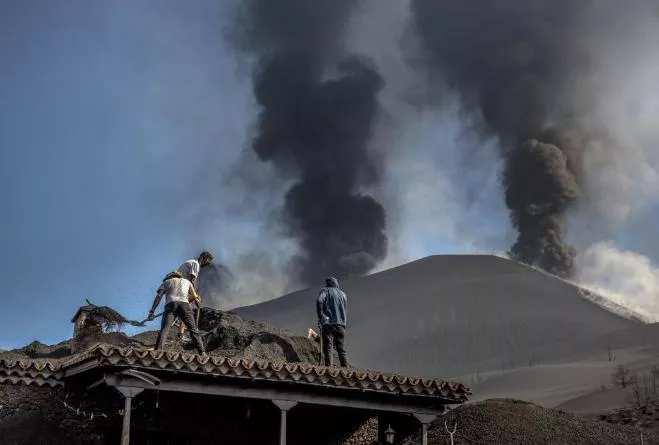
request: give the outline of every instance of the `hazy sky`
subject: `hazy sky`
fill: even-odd
[[[0,2],[0,186],[3,209],[0,224],[0,269],[5,274],[4,308],[0,313],[0,347],[18,347],[36,339],[48,343],[58,342],[72,333],[71,316],[87,297],[94,303],[111,305],[129,318],[143,319],[163,275],[203,248],[210,248],[222,259],[260,239],[260,222],[241,206],[241,191],[226,193],[224,168],[236,160],[244,146],[254,112],[247,68],[237,62],[239,58],[227,49],[221,26],[229,1],[121,0],[90,2],[85,0],[23,1]],[[421,256],[434,247],[402,237],[411,256]],[[411,194],[432,192],[421,182]],[[264,205],[256,200],[249,207]],[[464,249],[457,244],[445,248]],[[435,226],[419,230],[436,231]]]

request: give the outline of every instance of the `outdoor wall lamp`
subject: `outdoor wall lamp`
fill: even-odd
[[[390,424],[387,429],[385,431],[385,438],[386,444],[392,444],[394,443],[395,431],[391,428]]]

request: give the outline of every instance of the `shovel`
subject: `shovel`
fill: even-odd
[[[164,312],[160,312],[152,317],[153,318],[147,318],[141,321],[127,320],[125,323],[138,327],[144,327],[146,322],[151,321],[157,318],[162,316]]]

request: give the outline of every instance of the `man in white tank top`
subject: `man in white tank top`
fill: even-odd
[[[197,288],[197,279],[201,268],[207,267],[208,265],[212,264],[213,256],[210,252],[204,251],[199,255],[197,259],[191,259],[186,261],[178,268],[178,272],[180,272],[184,278],[190,281],[195,289],[196,292]],[[178,336],[182,338],[185,331],[185,324],[178,319],[174,321],[173,325],[180,324]],[[196,315],[194,319],[197,319]]]
[[[201,268],[209,266],[212,262],[214,258],[212,254],[208,251],[204,251],[199,255],[197,259],[191,259],[184,262],[178,269],[185,279],[189,280],[196,289],[197,285],[197,279]]]
[[[164,295],[166,298],[166,304],[162,319],[161,327],[156,344],[156,349],[162,350],[168,335],[170,327],[176,317],[180,318],[191,334],[191,336],[198,350],[201,355],[206,355],[205,349],[195,321],[190,302],[192,301],[200,307],[200,300],[191,282],[183,277],[180,272],[176,271],[167,275],[158,290],[148,316],[149,319],[153,319],[155,311]]]

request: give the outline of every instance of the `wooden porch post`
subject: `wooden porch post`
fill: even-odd
[[[132,400],[135,396],[139,395],[143,390],[142,388],[131,387],[117,386],[116,389],[123,395],[125,399],[123,419],[121,442],[121,445],[129,445],[130,441],[130,424],[131,420]]]
[[[287,433],[287,412],[295,406],[298,402],[283,400],[271,400],[275,405],[280,408],[281,412],[280,421],[280,434],[279,445],[286,445]]]
[[[428,445],[428,425],[438,417],[436,415],[426,414],[421,414],[415,413],[414,416],[420,421],[421,425],[421,445]]]

